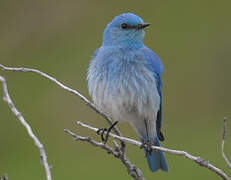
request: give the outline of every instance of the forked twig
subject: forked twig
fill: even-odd
[[[106,144],[102,143],[103,142],[98,142],[89,137],[86,137],[80,136],[67,129],[63,130],[68,134],[69,134],[73,137],[75,141],[82,141],[87,142],[93,146],[96,147],[98,147],[104,150],[109,154],[111,154],[115,156],[113,157],[120,159],[122,163],[123,163],[127,170],[128,174],[136,180],[145,180],[145,179],[141,170],[131,163],[127,158],[124,153],[122,153],[119,147],[116,142],[116,141],[113,142],[115,146],[115,149],[112,148]],[[118,137],[120,137],[119,135]]]
[[[0,82],[2,83],[3,91],[4,96],[3,99],[8,105],[10,109],[23,126],[26,128],[28,134],[33,140],[36,146],[39,150],[40,151],[40,155],[43,166],[44,166],[47,180],[52,180],[50,169],[47,159],[47,156],[43,145],[36,136],[32,130],[32,129],[28,123],[27,123],[22,114],[18,111],[13,102],[11,99],[10,95],[9,95],[6,81],[4,77],[0,76]]]
[[[24,72],[32,72],[40,75],[52,81],[62,88],[71,93],[77,96],[82,100],[91,108],[97,113],[104,117],[109,124],[111,126],[113,123],[111,119],[105,114],[101,111],[92,103],[84,96],[76,90],[69,87],[65,85],[61,82],[59,81],[55,78],[39,70],[30,68],[18,67],[20,68],[11,67],[7,67],[1,64],[0,63],[0,68],[3,70],[11,71]],[[119,131],[117,127],[114,127],[113,129],[117,135],[122,135],[120,131]],[[125,149],[125,142],[124,144],[121,140],[121,149],[124,153]]]
[[[225,180],[231,180],[231,178],[224,172],[220,169],[216,167],[207,161],[198,156],[194,156],[190,154],[185,151],[169,149],[167,148],[155,146],[152,146],[152,149],[155,150],[163,151],[164,152],[175,155],[182,156],[195,162],[201,166],[206,168],[210,170],[215,173],[221,177]],[[119,140],[123,140],[124,142],[129,143],[135,145],[139,147],[143,144],[142,143],[133,139],[128,138],[121,136],[116,135],[112,133],[109,133],[109,136]],[[96,132],[98,131],[98,128],[93,127],[82,122],[78,121],[77,124],[78,125],[82,127],[87,128]]]

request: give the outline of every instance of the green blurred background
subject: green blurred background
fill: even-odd
[[[226,116],[231,119],[231,103],[230,99],[231,85],[230,59],[231,55],[231,23],[230,0],[217,1],[201,0],[129,1],[120,0],[114,1],[74,0],[66,1],[40,0],[36,1],[24,0],[0,0],[0,63],[8,66],[37,68],[55,77],[71,87],[77,89],[84,95],[89,97],[87,89],[86,75],[87,67],[95,49],[101,45],[102,35],[105,26],[115,16],[124,12],[131,12],[136,13],[146,21],[152,24],[146,31],[145,44],[155,51],[161,58],[165,67],[165,72],[163,76],[164,86],[164,108],[163,131],[167,140],[162,144],[166,147],[183,150],[202,157],[231,174],[228,170],[220,153],[222,122],[223,117]],[[92,136],[99,140],[94,133],[74,125],[78,119],[97,127],[104,127],[108,124],[77,97],[66,92],[53,83],[35,74],[15,72],[6,72],[0,71],[0,75],[4,75],[7,79],[9,91],[16,106],[22,113],[44,145],[48,155],[48,160],[52,167],[52,175],[54,180],[99,179],[131,179],[128,175],[121,162],[99,149],[93,147],[86,143],[74,142],[71,137],[65,134],[63,130],[67,127],[80,135]],[[18,122],[5,103],[0,100],[0,174],[8,173],[10,180],[38,180],[45,179],[44,170],[40,164],[39,153],[22,125]],[[186,179],[190,180],[199,179],[220,179],[215,174],[182,157],[166,154],[170,169],[169,173],[158,172],[153,175],[149,170],[142,150],[131,145],[127,145],[127,154],[131,161],[141,168],[147,179]],[[132,128],[127,123],[122,123],[118,125],[124,135],[130,137],[138,139]],[[231,122],[228,122],[228,135],[225,150],[227,154],[231,159]],[[0,95],[2,100],[2,89],[0,85]]]

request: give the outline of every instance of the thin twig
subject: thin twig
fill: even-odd
[[[24,127],[25,127],[29,135],[33,140],[36,146],[39,150],[40,151],[40,155],[43,166],[44,166],[47,180],[52,180],[50,169],[49,165],[47,161],[47,156],[43,145],[35,135],[32,130],[30,126],[26,121],[23,116],[16,108],[9,95],[6,81],[4,77],[0,76],[0,81],[2,84],[4,96],[3,98],[6,103],[7,101],[7,103],[9,107],[13,113]]]
[[[71,93],[77,96],[82,100],[91,108],[96,112],[106,119],[110,126],[113,124],[112,120],[105,114],[101,111],[92,103],[84,96],[76,90],[69,87],[65,85],[53,77],[43,72],[36,69],[26,68],[22,67],[18,68],[7,67],[1,64],[0,63],[0,68],[2,68],[2,70],[14,71],[23,72],[31,72],[36,73],[52,81],[62,88]],[[120,131],[119,131],[117,127],[113,127],[114,130],[117,135],[122,135]],[[122,151],[125,151],[125,145],[122,141],[121,143],[121,147]]]
[[[121,144],[121,148],[118,149],[118,146],[115,140],[114,142],[115,150],[113,150],[110,146],[109,148],[111,149],[105,148],[106,146],[102,145],[102,143],[97,144],[98,142],[92,140],[91,138],[87,137],[82,137],[72,133],[73,132],[66,132],[70,134],[74,137],[76,135],[78,140],[86,141],[94,145],[102,148],[114,155],[118,152],[117,156],[123,163],[126,167],[129,174],[130,171],[130,175],[135,179],[143,179],[142,172],[137,168],[129,161],[124,153],[125,147],[125,143],[123,142],[127,142],[140,147],[141,143],[135,140],[123,137],[121,135],[120,131],[116,128],[114,128],[116,135],[112,133],[108,134],[116,139],[120,140]],[[0,68],[4,70],[14,71],[27,72],[33,72],[38,74],[52,81],[58,85],[62,88],[73,94],[78,96],[79,97],[90,107],[96,112],[105,118],[110,125],[112,125],[113,124],[110,118],[103,113],[93,104],[76,90],[70,88],[66,86],[59,81],[52,77],[40,71],[35,69],[23,68],[13,68],[4,66],[0,64]],[[231,180],[231,178],[229,177],[221,170],[208,162],[197,156],[194,156],[184,151],[175,150],[169,149],[162,147],[152,146],[152,149],[157,150],[176,155],[183,156],[195,162],[201,166],[209,169],[217,174],[225,180]],[[92,130],[97,131],[98,129],[82,123],[78,121],[78,125],[88,128]],[[17,111],[16,112],[16,113],[12,110],[14,113],[18,118],[23,118],[21,114]],[[9,105],[11,109],[13,109],[12,108],[9,102],[8,103]],[[131,173],[136,172],[134,176]],[[135,171],[131,171],[134,167]],[[139,173],[141,173],[141,177],[139,177]],[[44,161],[44,158],[41,159]],[[40,152],[41,154],[41,150],[40,148]],[[48,169],[49,167],[47,163]],[[3,80],[2,83],[4,84]],[[3,79],[5,82],[4,78]],[[98,145],[101,144],[100,146]]]
[[[95,111],[106,119],[109,123],[111,125],[113,124],[112,120],[106,115],[101,111],[92,103],[84,96],[76,90],[70,88],[59,81],[53,77],[43,72],[36,69],[26,68],[22,68],[24,67],[17,68],[7,67],[1,64],[0,63],[0,67],[4,70],[14,71],[25,72],[31,72],[36,73],[52,81],[62,88],[73,94],[78,96],[79,97],[89,106]],[[120,135],[119,129],[115,128],[116,130],[116,134]]]
[[[2,70],[14,71],[21,72],[31,72],[36,73],[52,81],[62,88],[71,93],[79,97],[91,108],[96,112],[106,119],[109,124],[112,125],[113,123],[111,119],[106,115],[102,112],[93,104],[85,97],[76,90],[73,89],[68,87],[53,77],[43,72],[36,69],[25,68],[21,67],[19,68],[15,68],[7,67],[1,64],[0,63],[0,68],[2,68]],[[127,169],[128,169],[127,167],[135,167],[128,159],[125,154],[125,144],[124,142],[120,140],[121,146],[117,151],[122,155],[120,156],[124,156],[123,161]],[[138,169],[138,168],[134,168],[135,170],[130,172],[136,172],[136,171],[134,171],[137,169],[137,177],[139,177],[140,174],[142,174],[141,170]],[[116,134],[120,136],[121,135],[122,135],[118,129],[118,128],[115,127],[113,128]],[[137,179],[141,179],[143,178],[139,178]],[[130,173],[133,174],[135,173]]]
[[[80,136],[75,133],[74,133],[67,129],[63,130],[68,134],[69,134],[75,139],[73,140],[79,141],[83,141],[87,142],[92,145],[96,147],[98,147],[106,151],[107,151],[108,154],[112,154],[115,157],[121,160],[121,161],[125,166],[127,170],[128,174],[136,180],[145,180],[145,178],[143,176],[142,171],[131,163],[126,157],[123,153],[121,153],[120,149],[117,144],[118,143],[114,142],[116,147],[115,150],[111,148],[111,147],[106,144],[99,142],[96,141],[89,137],[86,137]],[[120,137],[119,135],[118,137]]]
[[[86,137],[80,136],[74,133],[67,129],[64,129],[65,132],[69,134],[73,137],[75,141],[83,141],[87,142],[96,147],[99,147],[107,151],[107,153],[112,154],[116,156],[118,156],[118,152],[114,151],[112,148],[107,145],[103,143],[100,143],[96,141],[89,137]]]
[[[226,136],[226,123],[227,119],[228,118],[224,117],[223,124],[222,138],[221,149],[222,155],[228,167],[231,168],[231,163],[228,159],[224,152],[224,147]]]
[[[171,154],[182,156],[195,162],[201,166],[207,168],[213,172],[217,174],[225,180],[231,180],[231,178],[225,173],[220,169],[216,167],[207,161],[198,156],[194,156],[184,151],[170,149],[162,147],[152,146],[153,151],[154,150],[157,150],[165,152]],[[123,140],[123,141],[140,147],[142,143],[137,141],[133,139],[128,138],[121,136],[116,135],[112,133],[109,133],[109,137],[110,136],[114,138],[119,140]],[[77,123],[79,126],[87,128],[96,132],[98,131],[98,128],[96,128],[78,121]]]

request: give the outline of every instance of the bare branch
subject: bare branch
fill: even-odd
[[[97,113],[99,114],[107,120],[107,122],[111,125],[113,124],[112,120],[106,115],[102,112],[93,104],[85,97],[76,90],[70,88],[59,81],[53,77],[43,72],[36,69],[25,68],[21,67],[19,68],[15,68],[7,67],[1,64],[0,63],[0,68],[2,68],[2,70],[14,71],[21,72],[31,72],[36,73],[52,81],[65,90],[79,97],[91,108]],[[124,156],[123,161],[124,164],[127,164],[127,168],[128,166],[131,170],[131,167],[135,167],[128,159],[125,154],[125,143],[122,141],[120,141],[121,145],[122,146],[118,149],[117,149],[119,153],[123,156]],[[113,129],[118,136],[122,135],[118,129],[119,128],[114,127]],[[137,178],[141,174],[142,174],[141,170],[138,169],[138,168],[134,168],[135,170],[133,171],[130,172],[136,172],[136,171],[134,171],[137,169]],[[140,177],[139,179],[141,179]]]
[[[162,147],[152,146],[153,151],[154,150],[158,150],[171,154],[182,156],[195,162],[201,166],[207,168],[213,172],[217,174],[225,180],[231,180],[231,178],[225,173],[220,169],[216,167],[207,161],[198,156],[194,156],[184,151],[176,150],[174,150]],[[123,140],[123,141],[140,147],[141,146],[141,142],[136,141],[136,140],[120,136],[110,133],[109,132],[109,136],[113,137],[114,138],[119,140]],[[98,131],[98,128],[96,128],[78,121],[77,123],[79,126],[87,128],[96,132]]]
[[[1,64],[0,63],[0,68],[2,68],[2,70],[14,71],[23,72],[31,72],[36,73],[52,81],[62,88],[71,93],[79,97],[91,108],[96,112],[105,118],[110,125],[114,124],[113,123],[111,119],[101,111],[92,103],[84,96],[76,90],[70,88],[59,81],[53,77],[43,72],[36,69],[24,68],[23,67],[17,68],[7,67]],[[120,130],[119,132],[118,128],[114,127],[115,132],[117,135],[121,135]]]
[[[16,108],[9,95],[6,81],[4,77],[0,76],[0,82],[2,83],[3,91],[4,95],[3,100],[6,102],[13,113],[24,127],[26,128],[27,132],[29,135],[33,140],[36,146],[39,150],[40,152],[40,156],[43,166],[44,166],[47,180],[52,180],[50,169],[50,168],[47,161],[47,156],[43,145],[35,135],[32,130],[30,126],[25,120],[23,116]]]
[[[231,163],[228,159],[224,152],[224,147],[226,136],[226,124],[227,118],[225,117],[223,121],[223,125],[222,138],[221,149],[222,155],[228,167],[231,168]]]
[[[119,152],[114,151],[112,148],[107,145],[103,143],[100,143],[96,141],[89,137],[83,137],[76,134],[67,129],[64,129],[65,132],[69,134],[73,137],[75,141],[83,141],[87,142],[96,147],[99,147],[107,151],[107,153],[112,154],[116,156],[120,155],[117,153]]]
[[[71,88],[70,88],[59,81],[53,77],[43,72],[36,69],[24,68],[23,67],[17,68],[7,67],[1,64],[0,63],[0,68],[2,68],[2,70],[14,71],[25,72],[31,72],[36,73],[52,81],[62,88],[71,93],[77,96],[82,100],[91,108],[97,113],[99,114],[106,119],[106,120],[110,125],[110,127],[113,123],[111,119],[105,114],[101,111],[92,103],[84,96],[76,90]],[[117,135],[122,135],[118,128],[117,127],[113,127],[113,129]],[[122,140],[121,142],[121,150],[124,154],[125,150],[125,144]]]
[[[110,147],[106,144],[99,142],[96,141],[89,137],[83,137],[76,134],[67,129],[63,130],[74,138],[74,140],[79,141],[83,141],[87,142],[92,145],[96,147],[98,147],[106,151],[107,151],[108,154],[112,154],[115,157],[121,160],[121,161],[125,166],[127,170],[128,174],[136,180],[145,180],[145,178],[143,176],[142,171],[131,163],[121,151],[119,147],[116,142],[114,142],[115,148],[116,146],[115,150]],[[119,135],[118,137],[120,137]]]
[[[75,134],[68,130],[64,131],[69,134],[76,140],[84,141],[89,143],[94,146],[99,147],[105,150],[110,154],[113,154],[115,157],[120,159],[127,169],[128,173],[135,179],[143,180],[142,171],[135,166],[129,161],[124,153],[125,149],[125,142],[127,142],[137,146],[141,146],[141,143],[135,140],[124,137],[122,137],[120,132],[115,126],[114,130],[116,134],[109,133],[109,135],[114,138],[121,141],[121,148],[114,139],[113,141],[115,148],[115,150],[107,145],[98,142],[93,140],[89,137],[83,137]],[[24,72],[31,72],[36,73],[52,81],[62,88],[71,93],[79,97],[91,108],[96,112],[105,118],[110,125],[113,124],[111,119],[101,111],[85,97],[76,90],[68,87],[53,77],[46,74],[40,71],[35,69],[23,68],[13,68],[4,66],[0,64],[0,68],[4,70]],[[220,169],[216,167],[207,161],[206,161],[198,156],[194,156],[184,151],[175,150],[169,149],[162,147],[152,146],[152,150],[159,150],[168,153],[176,155],[183,156],[195,162],[201,166],[206,168],[217,174],[225,180],[231,180],[231,178]],[[6,97],[5,99],[9,105],[12,111],[16,116],[19,120],[24,117],[16,110],[10,98],[11,103],[8,102]],[[222,152],[224,158],[229,167],[230,163],[226,157],[224,153],[225,129],[224,127],[223,129]],[[98,131],[98,129],[80,122],[76,123],[83,127],[90,129],[94,131]],[[5,79],[1,77],[2,84],[6,86]],[[30,133],[26,125],[24,125],[27,129],[28,133]],[[47,162],[47,166],[49,170],[49,167]],[[28,124],[30,130],[32,131]],[[41,153],[41,148],[39,152]],[[41,159],[44,161],[44,158]],[[42,145],[43,151],[44,149]]]

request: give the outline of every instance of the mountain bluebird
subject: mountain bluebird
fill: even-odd
[[[151,171],[154,172],[160,169],[164,171],[168,171],[168,167],[163,152],[149,149],[151,145],[160,146],[160,141],[164,141],[164,137],[161,131],[162,117],[162,92],[161,94],[162,84],[161,75],[163,71],[163,66],[161,61],[155,53],[143,44],[144,34],[145,36],[144,28],[150,25],[149,23],[144,23],[140,17],[132,13],[124,13],[114,18],[107,26],[103,34],[103,39],[102,46],[95,51],[93,58],[90,63],[87,76],[89,92],[96,106],[106,114],[112,117],[117,121],[126,121],[131,124],[139,136],[143,144],[146,144],[145,149],[147,160]]]

